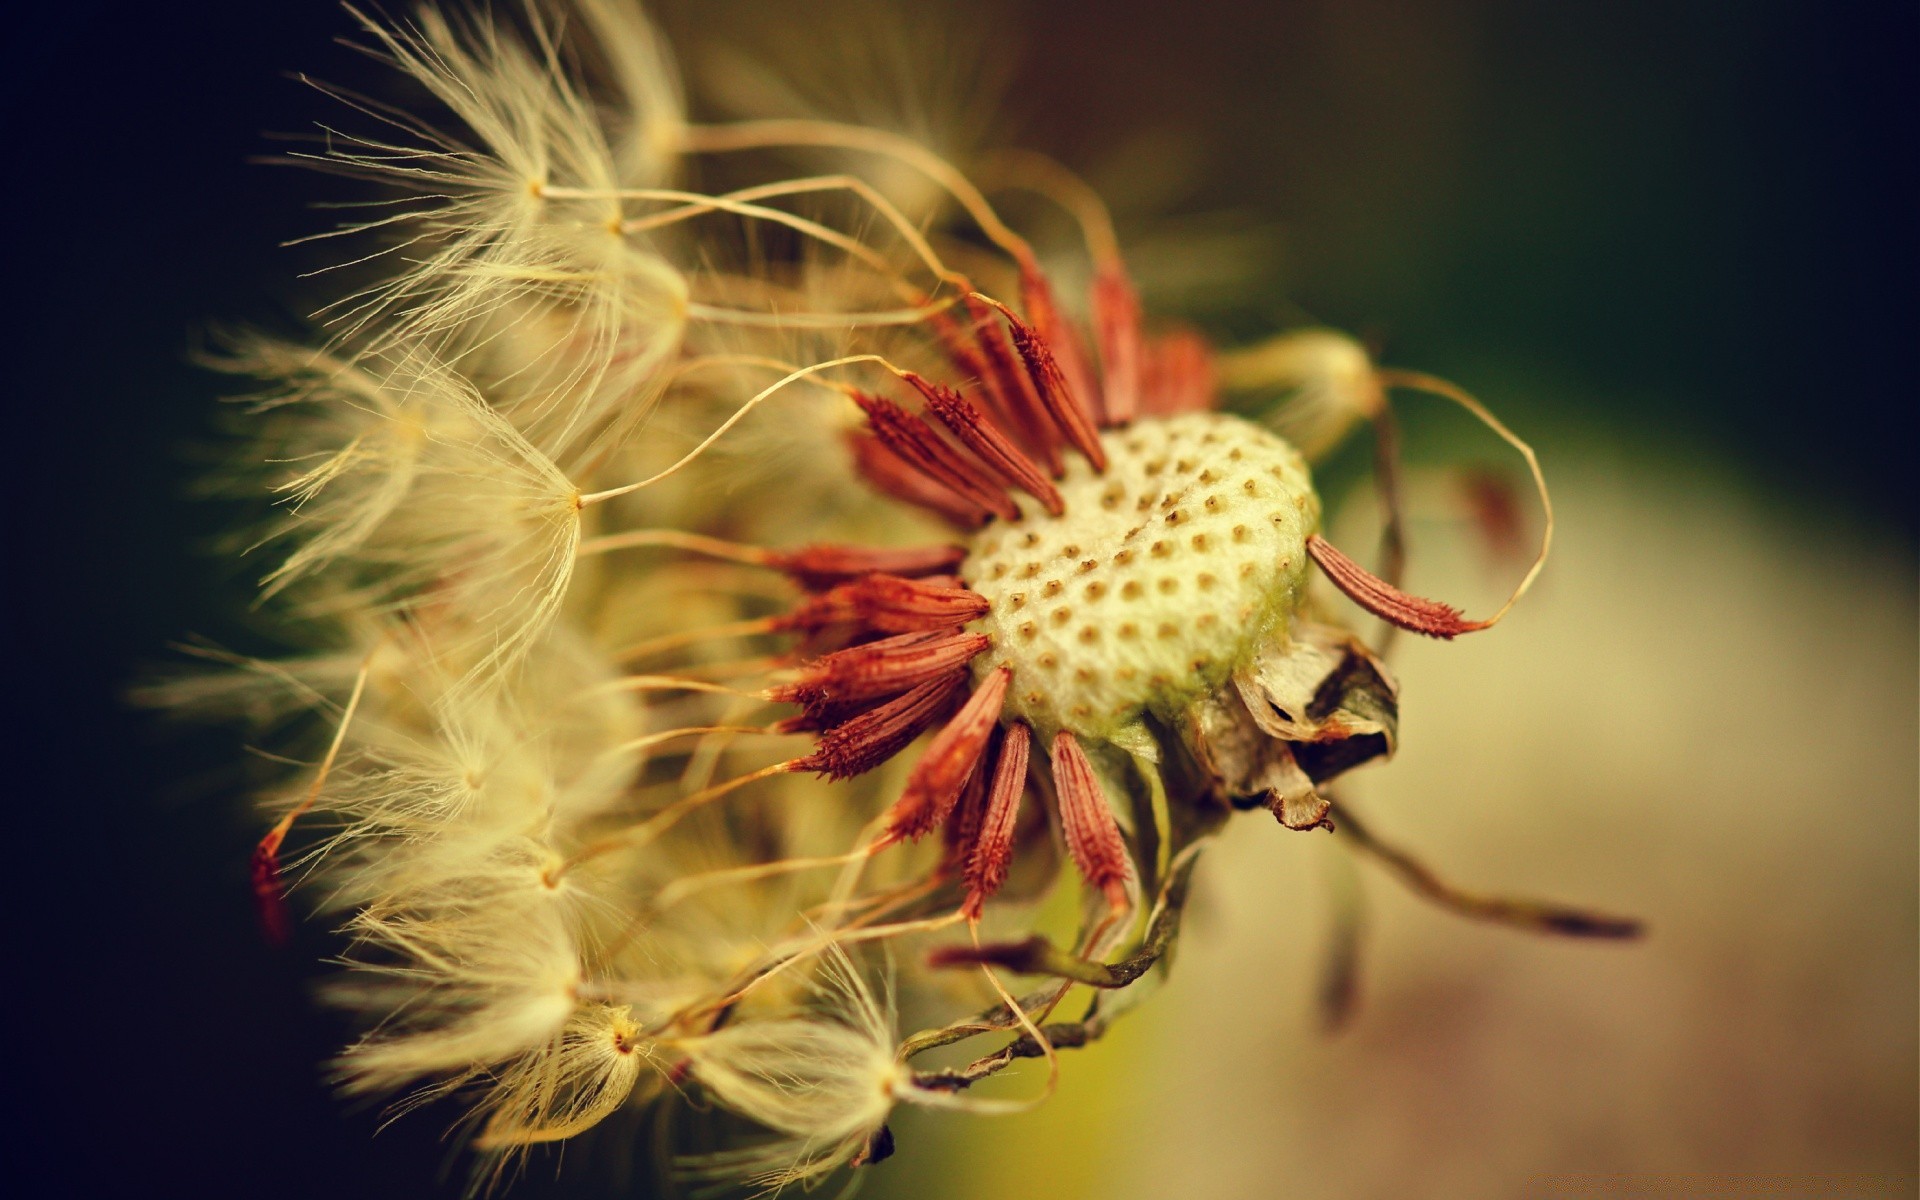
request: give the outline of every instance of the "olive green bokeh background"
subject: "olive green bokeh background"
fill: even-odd
[[[1368,1007],[1339,1042],[1319,1042],[1305,1001],[1318,938],[1315,850],[1248,825],[1220,855],[1179,977],[1112,1045],[1080,1056],[1056,1105],[1025,1122],[902,1121],[902,1157],[874,1171],[874,1194],[925,1195],[1523,1195],[1541,1170],[1860,1172],[1910,1193],[1915,1166],[1915,633],[1910,356],[1916,240],[1911,5],[1456,3],[1095,4],[997,7],[977,25],[1011,65],[1001,108],[1018,139],[1083,166],[1121,201],[1123,228],[1168,280],[1220,229],[1264,228],[1249,290],[1194,311],[1229,338],[1314,318],[1368,334],[1391,361],[1460,379],[1535,436],[1563,492],[1563,554],[1532,606],[1484,646],[1414,647],[1404,662],[1407,750],[1361,794],[1462,877],[1641,907],[1657,934],[1640,950],[1555,946],[1447,923],[1367,879],[1379,909]],[[28,1052],[24,1163],[72,1193],[140,1187],[208,1197],[453,1195],[437,1127],[343,1112],[317,1079],[341,1032],[308,1005],[318,938],[283,956],[259,944],[243,881],[252,824],[224,793],[225,735],[163,731],[116,699],[127,680],[185,632],[247,638],[245,577],[194,553],[226,516],[184,498],[219,383],[185,365],[185,352],[212,319],[291,326],[310,293],[290,277],[321,259],[274,245],[323,224],[303,203],[333,185],[245,161],[331,110],[285,70],[378,88],[379,74],[328,42],[350,23],[328,4],[71,5],[14,38],[4,81],[17,316],[12,333],[8,608],[18,650],[16,779],[14,1037]],[[1483,610],[1499,591],[1448,522],[1428,521],[1416,580]],[[1495,456],[1462,427],[1420,416],[1412,450],[1422,462]],[[755,5],[674,6],[674,24],[740,19],[754,38]]]

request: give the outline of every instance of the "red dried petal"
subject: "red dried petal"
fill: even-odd
[[[887,832],[891,838],[917,840],[946,820],[969,774],[977,769],[993,728],[997,727],[1011,671],[1003,666],[992,672],[936,737],[913,768],[893,809]]]
[[[974,335],[1010,424],[1025,446],[1039,457],[1049,473],[1057,478],[1064,469],[1057,433],[1047,414],[1035,381],[1028,370],[1023,370],[994,317],[994,309],[985,301],[969,294],[964,302],[973,323]]]
[[[1070,390],[1049,346],[1033,329],[1011,313],[1005,312],[1016,348],[1033,382],[1049,422],[1100,471],[1106,468],[1106,457],[1099,440],[1098,429],[1090,412]]]
[[[862,614],[870,625],[885,632],[903,632],[961,624],[985,616],[991,606],[986,598],[962,586],[948,586],[950,578],[938,576],[917,580],[882,574],[873,574],[842,586],[857,597],[863,608]]]
[[[957,669],[988,648],[992,641],[986,635],[956,631],[948,634],[921,632],[903,634],[828,654],[804,666],[797,681],[768,693],[771,699],[793,703],[828,702],[843,703],[896,694]]]
[[[978,841],[981,828],[986,816],[989,780],[992,773],[994,748],[989,744],[983,751],[962,788],[958,802],[952,809],[943,827],[944,852],[941,871],[945,876],[963,872]]]
[[[985,524],[990,515],[986,509],[932,480],[902,459],[872,435],[854,434],[849,438],[856,468],[876,489],[901,501],[928,509],[964,529],[973,529]]]
[[[964,908],[968,918],[978,918],[985,902],[1004,884],[1010,864],[1020,803],[1026,788],[1031,734],[1026,724],[1014,723],[1008,727],[999,749],[986,811],[973,852],[967,864],[964,879],[968,889]]]
[[[987,397],[988,406],[999,421],[1010,421],[1010,411],[1000,392],[1000,383],[986,359],[975,346],[972,333],[946,311],[937,311],[928,317],[927,322],[952,364],[961,383],[976,383]]]
[[[785,718],[773,724],[773,732],[781,734],[807,732],[823,728],[835,722],[821,720],[833,703],[825,689],[801,684],[791,684],[769,689],[765,697],[772,702],[798,705],[805,710],[803,716]]]
[[[866,773],[892,757],[938,720],[964,682],[965,672],[957,671],[947,677],[927,683],[825,731],[813,753],[795,761],[791,769],[815,771],[834,781]]]
[[[944,440],[922,420],[886,399],[855,392],[853,400],[866,413],[872,432],[901,460],[965,499],[1009,520],[1018,519],[1020,510],[990,473]]]
[[[889,548],[828,544],[813,544],[791,551],[769,553],[768,564],[790,576],[806,590],[820,591],[859,576],[876,572],[908,577],[950,572],[966,558],[967,548],[955,545]]]
[[[943,577],[916,580],[883,574],[869,574],[808,599],[773,623],[776,629],[810,631],[834,624],[856,622],[881,633],[900,633],[955,627],[984,615],[990,606],[984,597],[963,587],[943,586]]]
[[[1007,485],[1020,488],[1039,500],[1048,513],[1057,517],[1064,512],[1064,503],[1058,491],[1040,468],[978,408],[952,389],[931,382],[912,372],[906,372],[903,377],[923,394],[930,410],[956,438]]]
[[[1115,819],[1087,757],[1072,733],[1062,730],[1052,743],[1052,768],[1058,796],[1062,831],[1068,850],[1088,883],[1104,892],[1111,907],[1118,909],[1126,905],[1125,884],[1131,873],[1130,860]]]
[[[1062,315],[1055,301],[1050,285],[1036,263],[1029,257],[1023,257],[1020,266],[1020,286],[1022,305],[1029,321],[1039,336],[1053,351],[1055,359],[1072,395],[1079,398],[1088,407],[1097,424],[1106,424],[1099,406],[1100,397],[1078,331]]]
[[[1363,609],[1402,629],[1444,640],[1488,627],[1485,623],[1465,620],[1459,610],[1443,603],[1407,594],[1373,575],[1318,535],[1309,535],[1306,544],[1309,554],[1337,587]]]
[[[822,732],[845,723],[857,715],[876,706],[875,700],[836,703],[815,689],[790,697],[772,697],[786,702],[800,704],[805,710],[802,714],[786,718],[774,723],[770,728],[771,733],[782,735]]]

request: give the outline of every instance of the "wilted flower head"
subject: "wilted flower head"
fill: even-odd
[[[252,717],[280,738],[300,712],[313,715],[315,762],[272,791],[254,878],[274,934],[290,933],[289,882],[341,924],[346,968],[328,992],[368,1021],[335,1068],[345,1089],[464,1099],[482,1181],[497,1179],[526,1147],[576,1136],[627,1105],[697,1094],[763,1131],[757,1140],[679,1161],[696,1179],[778,1188],[886,1157],[895,1104],[1004,1110],[967,1088],[1013,1062],[1094,1041],[1123,1007],[1110,997],[1165,965],[1204,843],[1239,809],[1267,809],[1286,830],[1337,830],[1427,895],[1470,914],[1566,932],[1621,935],[1632,923],[1461,892],[1369,832],[1330,784],[1395,752],[1399,689],[1378,651],[1344,626],[1335,591],[1394,628],[1446,639],[1494,625],[1402,591],[1389,389],[1409,386],[1459,401],[1534,462],[1532,452],[1465,393],[1425,376],[1383,370],[1343,334],[1301,330],[1220,358],[1198,333],[1148,322],[1100,200],[1060,166],[1027,154],[992,159],[991,178],[1061,204],[1082,229],[1088,286],[1072,291],[960,166],[896,130],[809,116],[692,124],[661,43],[638,12],[611,0],[578,0],[567,22],[532,7],[512,21],[423,11],[399,27],[365,19],[376,53],[420,82],[445,111],[418,115],[343,94],[372,130],[332,133],[321,163],[387,185],[359,234],[372,280],[324,313],[317,347],[242,338],[218,365],[258,380],[228,480],[270,501],[264,593],[318,644],[280,661],[209,652],[211,670],[157,687],[158,701]],[[1309,462],[1363,422],[1375,427],[1390,539],[1379,575],[1327,541]],[[1077,886],[1085,898],[1067,946],[1038,931],[1041,901]],[[924,1066],[924,1053],[984,1036],[994,1044],[963,1065]],[[1048,1021],[1074,982],[1100,996],[1078,1020]],[[1040,975],[1039,989],[1016,998],[1005,974]]]

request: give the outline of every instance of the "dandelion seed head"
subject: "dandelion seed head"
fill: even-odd
[[[269,934],[284,941],[292,901],[333,921],[346,944],[328,993],[364,1030],[333,1066],[344,1091],[462,1100],[478,1187],[504,1183],[530,1148],[579,1136],[626,1106],[691,1098],[729,1111],[759,1132],[674,1165],[696,1182],[780,1190],[885,1158],[897,1105],[1007,1112],[1031,1103],[969,1093],[971,1084],[1024,1059],[1090,1044],[1131,1001],[1111,994],[1166,964],[1201,849],[1236,808],[1265,808],[1287,830],[1340,829],[1442,904],[1538,929],[1622,937],[1631,923],[1465,894],[1366,831],[1327,785],[1397,748],[1399,687],[1377,653],[1306,593],[1312,571],[1391,626],[1445,639],[1494,625],[1400,590],[1395,554],[1374,570],[1326,541],[1308,462],[1360,421],[1374,421],[1393,548],[1399,533],[1388,389],[1419,390],[1460,403],[1524,456],[1546,500],[1534,453],[1472,397],[1433,377],[1380,369],[1344,334],[1301,330],[1237,352],[1148,316],[1101,197],[1051,159],[974,153],[989,115],[890,104],[931,77],[977,86],[942,39],[900,21],[859,40],[820,28],[838,60],[800,53],[791,79],[729,77],[719,100],[787,110],[713,125],[688,121],[677,72],[642,14],[623,0],[573,0],[562,9],[362,21],[374,52],[432,98],[420,114],[337,91],[365,128],[330,131],[318,164],[377,186],[354,290],[318,315],[317,346],[242,336],[213,365],[254,382],[220,488],[252,497],[263,516],[241,545],[261,562],[263,611],[304,648],[279,660],[198,647],[199,668],[144,692],[157,704],[248,721],[286,770],[260,797],[269,821],[250,871]],[[1071,217],[1085,251],[1062,263],[1000,217],[994,189],[1027,190]],[[1085,884],[1080,924],[1065,948],[1034,929],[1034,907],[1070,872]],[[1290,397],[1267,426],[1219,411],[1221,388]],[[921,1052],[986,1036],[996,1042],[962,1068],[928,1068]],[[1102,990],[1078,1020],[1055,1009],[1075,983]],[[895,983],[915,1013],[943,1023],[902,1038]],[[1018,1000],[1000,970],[1040,977]]]

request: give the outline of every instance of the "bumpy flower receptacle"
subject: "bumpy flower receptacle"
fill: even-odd
[[[1025,498],[1021,520],[991,525],[978,536],[960,572],[967,585],[990,603],[978,627],[993,639],[992,649],[974,662],[977,678],[1004,667],[1012,671],[1007,710],[1048,736],[1061,729],[1102,741],[1146,711],[1168,717],[1222,684],[1263,642],[1285,635],[1302,596],[1307,564],[1306,540],[1317,528],[1321,509],[1304,460],[1288,442],[1235,416],[1195,412],[1108,431],[1101,438],[1110,463],[1103,474],[1074,457],[1059,485],[1065,511],[1053,517]]]

